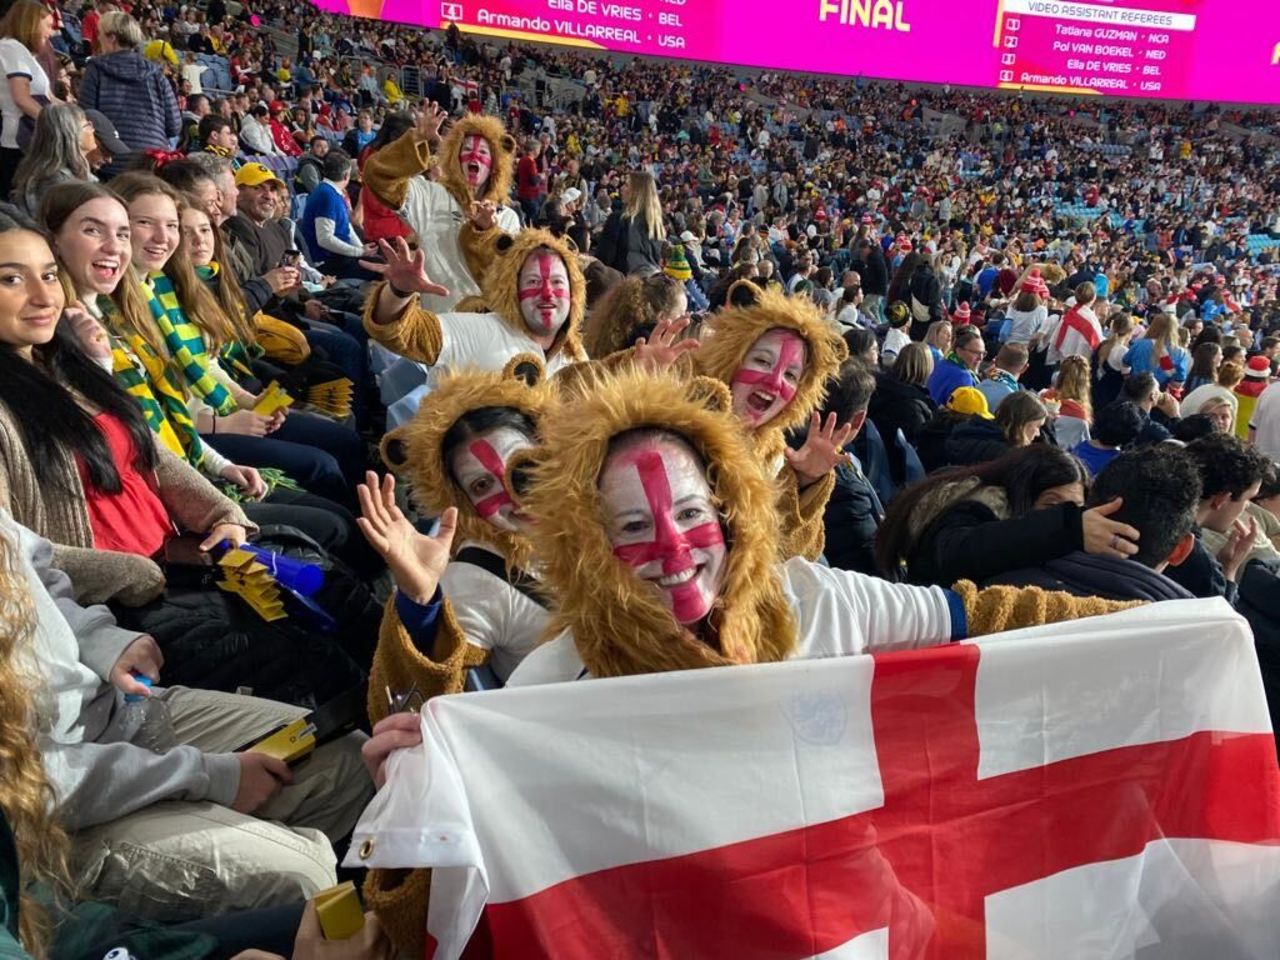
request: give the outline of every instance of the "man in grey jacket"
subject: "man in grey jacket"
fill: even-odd
[[[373,791],[359,754],[364,735],[352,734],[317,749],[296,771],[264,753],[236,752],[241,746],[306,713],[302,709],[249,697],[175,687],[151,692],[169,708],[176,746],[159,754],[130,742],[122,720],[123,694],[142,692],[134,673],[159,679],[162,658],[153,638],[119,628],[106,607],[77,605],[68,576],[52,566],[52,547],[0,510],[0,534],[14,544],[18,567],[27,579],[37,621],[26,670],[35,683],[39,748],[58,797],[61,819],[73,836],[72,869],[80,881],[79,896],[115,904],[131,914],[173,923],[227,911],[300,902],[335,882],[336,860],[330,841],[346,837]]]

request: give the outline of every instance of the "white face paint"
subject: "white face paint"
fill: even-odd
[[[500,426],[484,432],[461,444],[452,451],[449,458],[449,468],[456,483],[464,490],[477,514],[497,529],[510,533],[520,533],[527,529],[527,520],[506,492],[503,481],[508,462],[515,453],[534,447],[533,441],[520,430],[507,426]]]
[[[752,345],[730,383],[733,411],[754,428],[773,420],[786,408],[795,396],[806,365],[807,347],[803,339],[792,330],[774,329],[765,333]]]
[[[558,255],[545,249],[532,252],[524,262],[518,280],[521,315],[529,331],[536,337],[554,337],[569,316],[571,300],[571,290],[566,266]]]
[[[623,447],[607,459],[599,481],[609,539],[616,557],[657,591],[679,624],[697,624],[709,614],[719,596],[725,576],[727,549],[720,520],[702,464],[687,443],[670,438],[647,438]]]

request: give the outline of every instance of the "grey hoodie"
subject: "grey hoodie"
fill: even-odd
[[[239,786],[239,760],[234,754],[206,754],[193,747],[180,746],[160,755],[126,742],[104,743],[120,698],[108,679],[116,660],[140,634],[119,628],[105,606],[82,607],[74,601],[70,579],[52,565],[52,545],[15,522],[6,511],[0,510],[0,534],[16,547],[16,566],[27,580],[38,623],[30,646],[20,654],[29,659],[24,672],[44,682],[33,691],[37,716],[39,749],[59,802],[63,822],[72,830],[108,822],[162,800],[207,800],[229,807]]]

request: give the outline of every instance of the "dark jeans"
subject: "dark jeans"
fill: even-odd
[[[269,466],[281,469],[306,490],[349,509],[356,508],[355,485],[362,481],[366,463],[365,446],[359,435],[353,430],[313,414],[295,413],[288,416],[280,429],[265,438],[234,434],[204,435],[204,439],[217,451],[236,463],[257,467]]]

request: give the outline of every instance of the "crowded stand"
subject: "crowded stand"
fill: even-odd
[[[428,781],[419,715],[430,698],[580,680],[909,650],[1180,600],[1219,598],[1249,624],[1273,720],[1280,721],[1280,115],[1271,109],[951,89],[634,58],[338,16],[298,3],[10,0],[0,29],[0,508],[0,798],[6,955],[38,957],[428,957],[429,859],[387,866],[370,852],[413,827],[413,800]],[[355,904],[355,926],[337,935],[333,897]]]

